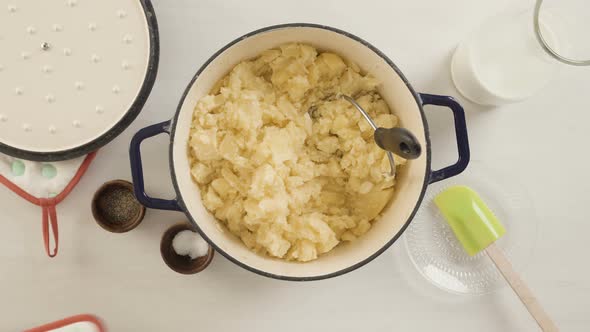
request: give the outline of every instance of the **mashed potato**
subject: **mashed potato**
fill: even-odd
[[[332,53],[320,53],[310,45],[288,44],[263,52],[258,58],[240,63],[214,87],[210,94],[199,100],[194,111],[189,144],[192,178],[199,185],[205,207],[248,247],[256,252],[288,260],[309,261],[331,250],[342,241],[352,241],[368,231],[393,194],[394,179],[386,175],[390,168],[387,156],[373,141],[373,130],[349,102],[333,96],[344,94],[355,97],[358,102],[373,118],[380,127],[395,127],[398,121],[376,90],[378,83],[374,78],[361,74],[358,66]],[[405,162],[398,157],[397,162]]]

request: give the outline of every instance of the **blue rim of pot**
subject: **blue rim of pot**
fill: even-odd
[[[380,255],[396,242],[407,228],[417,212],[423,200],[428,185],[459,174],[466,169],[470,158],[470,154],[464,110],[452,97],[428,94],[417,93],[396,65],[384,54],[371,44],[357,36],[339,29],[323,25],[308,23],[289,23],[270,26],[256,30],[234,40],[215,53],[202,65],[188,85],[183,94],[175,114],[172,120],[152,125],[137,132],[131,141],[130,150],[131,168],[136,198],[144,205],[149,208],[179,211],[185,213],[193,226],[214,249],[229,260],[242,268],[263,276],[279,280],[294,281],[308,281],[321,280],[335,277],[348,273],[361,267],[370,262]],[[302,27],[323,29],[341,34],[354,40],[369,48],[379,56],[398,74],[412,94],[419,108],[425,133],[426,143],[426,163],[425,180],[415,207],[401,229],[381,248],[362,261],[338,271],[321,275],[305,277],[298,277],[279,275],[263,271],[248,265],[233,257],[221,249],[202,231],[193,217],[188,211],[179,187],[173,163],[173,148],[177,121],[183,104],[194,83],[211,62],[226,50],[239,42],[258,34],[273,30],[289,28],[300,28]],[[177,197],[172,200],[167,200],[149,197],[145,192],[140,150],[141,141],[162,133],[170,134],[169,155],[169,165],[171,172],[172,181]],[[423,106],[430,105],[445,106],[453,112],[459,159],[456,163],[436,171],[431,170],[431,147],[428,126]]]
[[[148,65],[142,85],[138,94],[130,107],[121,119],[110,129],[98,137],[89,142],[74,148],[59,151],[43,152],[33,151],[17,148],[0,142],[0,152],[20,159],[50,162],[73,159],[97,150],[110,142],[124,131],[137,117],[140,113],[148,98],[154,85],[158,70],[160,48],[159,43],[159,32],[158,25],[154,9],[151,0],[137,0],[141,3],[148,27],[150,45]]]

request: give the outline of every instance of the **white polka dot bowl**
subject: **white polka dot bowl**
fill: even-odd
[[[53,161],[70,159],[87,154],[105,145],[123,131],[139,114],[150,92],[156,77],[159,53],[159,44],[156,18],[150,0],[74,0],[62,1],[6,0],[0,11],[0,152],[22,159],[38,161]]]

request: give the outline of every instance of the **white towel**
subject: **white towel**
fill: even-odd
[[[19,187],[31,195],[40,198],[50,198],[62,192],[68,184],[73,178],[87,156],[79,157],[71,160],[55,162],[36,162],[19,159],[6,155],[0,153],[0,174]],[[22,169],[24,164],[24,172],[20,174]]]

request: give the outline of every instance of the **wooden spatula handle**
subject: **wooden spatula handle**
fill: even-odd
[[[490,244],[485,250],[498,269],[522,302],[543,331],[548,331],[555,332],[559,330],[555,324],[545,311],[530,289],[515,271],[512,265],[501,250],[494,244]]]

